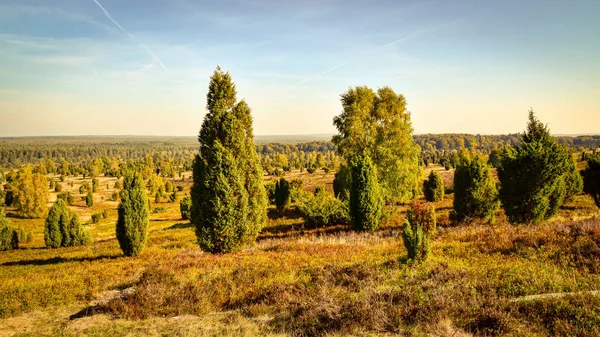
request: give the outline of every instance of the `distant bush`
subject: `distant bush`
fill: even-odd
[[[159,213],[163,213],[167,211],[167,208],[163,206],[158,206],[160,207],[156,207],[152,209],[152,213],[156,213],[155,214]]]
[[[178,197],[177,192],[174,188],[173,191],[169,196],[169,201],[172,203],[176,202]]]
[[[600,155],[596,155],[588,158],[588,164],[587,168],[583,171],[584,181],[584,192],[592,196],[594,200],[597,207],[600,207]]]
[[[86,206],[88,207],[92,207],[94,203],[93,195],[92,192],[89,192],[86,197],[85,202],[86,200]]]
[[[383,212],[384,201],[382,191],[378,181],[377,172],[372,160],[367,156],[363,156],[353,161],[351,166],[352,182],[350,193],[349,206],[349,213],[352,226],[355,231],[366,231],[373,232],[378,229],[380,220]]]
[[[497,186],[496,181],[486,160],[482,155],[477,154],[472,157],[468,154],[462,154],[461,159],[456,168],[454,179],[454,198],[453,205],[454,209],[450,216],[455,220],[460,221],[472,218],[484,218],[493,219],[495,213],[499,207]]]
[[[75,202],[75,200],[71,193],[67,191],[68,192],[62,192],[57,195],[57,199],[61,199],[65,201],[69,206],[72,206]]]
[[[338,224],[346,224],[348,221],[348,210],[346,204],[328,193],[322,189],[318,189],[315,194],[307,194],[302,201],[299,202],[298,209],[308,227],[316,228],[330,226]]]
[[[120,180],[117,180],[114,185],[114,189],[120,189],[122,188],[122,184],[121,184]]]
[[[183,198],[180,202],[180,206],[181,218],[184,220],[189,220],[190,218],[190,213],[192,205],[192,201],[190,196],[188,195]]]
[[[265,189],[269,204],[272,205],[274,205],[276,200],[275,197],[275,192],[276,182],[269,182],[264,184]]]
[[[170,193],[174,191],[175,189],[174,185],[171,181],[167,181],[165,184],[165,191],[166,193]]]
[[[443,200],[444,196],[444,184],[441,175],[435,171],[431,171],[428,177],[424,182],[423,187],[423,192],[425,199],[429,202],[434,202]]]
[[[403,241],[408,253],[408,260],[415,262],[426,259],[431,252],[429,240],[435,231],[436,227],[436,217],[435,210],[432,204],[427,203],[423,204],[415,202],[407,214],[407,218],[404,223],[402,237]]]
[[[176,191],[183,192],[185,188],[185,186],[181,185],[177,185],[176,189],[178,190]]]
[[[47,248],[55,248],[88,244],[91,240],[89,233],[83,230],[77,215],[72,213],[68,208],[63,199],[58,199],[54,205],[51,208],[45,223],[45,230],[44,237]]]
[[[99,180],[97,178],[93,178],[92,181],[92,192],[95,193],[98,191],[99,185]]]
[[[93,213],[91,217],[92,223],[97,224],[95,223],[99,223],[102,217],[102,213]]]
[[[291,202],[299,202],[303,198],[306,193],[306,192],[303,187],[303,183],[302,179],[293,179],[290,183],[290,198]]]
[[[275,185],[275,204],[278,212],[282,212],[286,210],[289,206],[290,202],[290,185],[285,178],[280,178]]]
[[[14,249],[19,249],[19,240],[18,233],[10,224],[10,220],[6,216],[2,208],[0,208],[0,251]]]
[[[103,219],[107,219],[109,215],[109,211],[110,210],[106,209],[101,213]]]
[[[58,183],[56,183],[54,187],[54,191],[57,192],[61,192],[62,190],[62,184]]]
[[[116,191],[114,191],[111,195],[111,196],[110,200],[113,201],[117,201],[119,197],[119,193]]]

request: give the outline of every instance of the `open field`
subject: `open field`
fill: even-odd
[[[589,196],[579,195],[563,206],[556,218],[534,227],[508,225],[501,213],[493,224],[479,223],[455,226],[448,221],[452,195],[435,205],[438,213],[438,230],[432,243],[433,255],[424,264],[412,265],[405,263],[406,251],[398,236],[407,206],[389,207],[382,229],[373,234],[358,234],[341,225],[323,229],[303,230],[303,221],[293,209],[281,216],[270,208],[268,221],[255,246],[233,254],[213,255],[202,253],[195,242],[194,230],[188,222],[180,220],[179,203],[152,204],[148,247],[141,255],[133,258],[123,257],[114,235],[117,202],[109,201],[116,179],[101,177],[93,208],[87,208],[77,192],[83,177],[70,177],[63,183],[63,191],[71,191],[77,202],[70,208],[81,216],[82,222],[89,223],[91,214],[109,209],[108,218],[84,227],[91,232],[94,243],[88,246],[46,250],[43,239],[43,219],[11,219],[12,223],[34,233],[34,239],[20,250],[0,252],[0,336],[112,336],[135,335],[163,336],[348,335],[468,336],[473,335],[534,336],[597,336],[600,332],[600,297],[587,291],[600,291],[600,214]],[[294,172],[286,177],[303,179],[307,189],[330,184],[334,176],[319,171],[313,174]],[[528,299],[523,296],[569,292],[566,296]],[[189,191],[191,180],[174,179],[175,184],[186,186],[180,197]],[[443,172],[444,180],[452,179],[452,171]]]

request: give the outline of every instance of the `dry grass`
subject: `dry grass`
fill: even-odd
[[[28,336],[108,336],[137,335],[160,336],[349,335],[456,336],[485,335],[526,336],[597,336],[600,332],[600,304],[594,294],[512,303],[515,297],[548,293],[600,290],[600,220],[591,200],[581,195],[561,209],[558,218],[535,227],[509,226],[500,213],[495,224],[453,225],[446,219],[453,200],[447,199],[436,204],[440,225],[432,245],[433,255],[426,263],[408,266],[404,260],[406,252],[398,236],[406,207],[394,207],[387,210],[388,216],[380,231],[373,234],[353,233],[343,226],[322,229],[302,230],[302,219],[293,210],[280,217],[273,213],[255,246],[233,254],[211,255],[202,253],[196,244],[193,228],[179,220],[178,203],[162,203],[165,212],[151,214],[149,246],[139,257],[123,258],[114,236],[117,203],[108,201],[112,190],[105,190],[107,178],[102,178],[94,207],[90,209],[78,205],[72,208],[83,216],[109,209],[109,218],[87,227],[95,242],[92,246],[55,249],[43,249],[43,220],[12,219],[34,233],[34,241],[21,250],[3,252],[0,258],[0,335],[16,333]],[[135,288],[133,295],[113,299],[97,306],[97,299],[110,291]],[[298,173],[310,188],[331,180],[332,176],[307,175]]]

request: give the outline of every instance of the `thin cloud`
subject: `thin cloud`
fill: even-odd
[[[388,43],[375,48],[373,50],[388,48],[397,44],[428,32],[437,30],[448,27],[463,21],[462,19],[459,19],[444,25],[438,26],[433,26],[416,32],[409,35]],[[299,85],[305,84],[328,73],[344,66],[351,62],[347,60],[329,69],[317,74],[310,77],[300,82]]]
[[[109,12],[96,0],[92,0],[103,12],[107,18],[115,24],[121,31],[127,35],[134,41],[140,44],[148,53],[154,60],[156,62],[161,65],[161,66],[165,71],[169,70],[167,68],[159,58],[151,51],[147,45],[137,39],[131,34],[122,27],[117,21],[113,19]]]
[[[324,75],[333,71],[344,66],[350,62],[350,60],[347,60],[333,67],[322,72],[305,79],[299,83],[301,85],[309,82]]]

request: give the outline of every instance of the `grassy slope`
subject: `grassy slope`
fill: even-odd
[[[342,226],[325,230],[301,230],[302,220],[292,211],[280,218],[273,212],[256,246],[234,254],[204,255],[195,244],[194,228],[179,220],[178,203],[162,203],[165,212],[151,214],[149,246],[140,257],[123,258],[114,236],[117,203],[108,200],[114,181],[102,177],[93,209],[86,209],[80,199],[73,208],[87,222],[92,213],[110,208],[109,218],[88,227],[95,241],[90,247],[43,249],[43,220],[12,219],[13,223],[34,232],[34,241],[19,251],[0,252],[0,337],[17,332],[26,335],[89,335],[93,336],[150,335],[184,336],[205,335],[293,335],[354,334],[445,335],[572,336],[595,336],[600,334],[600,299],[592,295],[578,295],[532,301],[510,302],[515,298],[535,294],[600,290],[600,220],[591,200],[581,195],[561,209],[558,218],[536,227],[510,227],[500,215],[495,224],[472,224],[456,227],[447,226],[447,214],[451,207],[451,198],[436,204],[441,223],[432,246],[434,255],[424,264],[411,266],[404,263],[405,250],[398,238],[404,207],[390,209],[391,216],[376,234],[360,234],[349,232]],[[136,294],[125,300],[117,299],[85,311],[96,315],[69,320],[70,316],[78,313],[106,291],[131,287],[136,287]],[[296,175],[306,180],[309,187],[331,181],[332,175]],[[76,179],[72,188],[65,184],[65,189],[77,190],[82,179]]]

